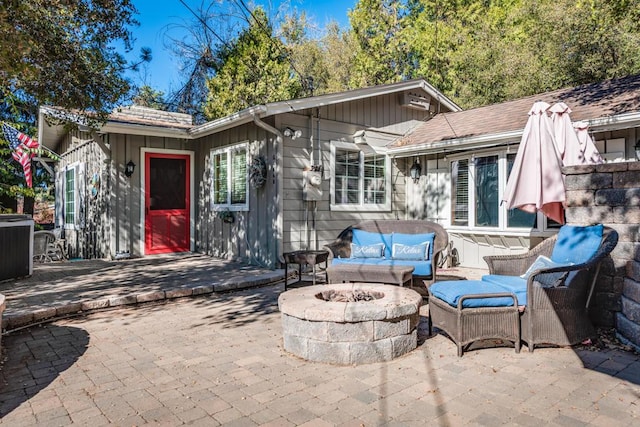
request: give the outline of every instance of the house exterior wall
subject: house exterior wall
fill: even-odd
[[[400,219],[406,217],[406,189],[404,177],[404,163],[391,162],[391,208],[386,211],[345,210],[331,211],[331,142],[353,143],[353,136],[357,131],[369,128],[383,129],[387,132],[402,134],[406,130],[407,126],[428,118],[428,112],[400,106],[401,98],[397,93],[339,104],[331,105],[279,116],[281,128],[289,127],[302,131],[302,137],[294,139],[285,136],[283,143],[283,252],[302,249],[320,249],[325,245],[333,241],[342,230],[364,219]],[[323,169],[322,178],[322,199],[317,201],[303,201],[303,172],[312,166],[321,165]]]
[[[184,141],[171,138],[116,134],[95,135],[76,131],[68,135],[58,148],[62,158],[56,167],[56,226],[64,224],[64,169],[76,165],[81,172],[78,177],[78,220],[76,226],[65,226],[65,242],[72,258],[105,258],[112,257],[121,252],[128,252],[133,256],[144,256],[144,245],[142,223],[143,192],[141,186],[141,172],[145,164],[141,155],[141,148],[164,150],[187,150],[191,148]],[[132,160],[136,165],[134,174],[128,179],[124,174],[125,164]]]
[[[86,132],[75,131],[69,134],[61,146],[61,159],[55,166],[56,180],[56,203],[55,226],[64,228],[64,240],[70,258],[102,258],[110,254],[111,244],[109,237],[111,230],[109,219],[109,203],[111,199],[110,165],[106,162],[109,156],[94,141],[94,137]],[[69,167],[76,171],[76,202],[75,222],[71,224],[65,224],[65,208],[64,204],[65,178],[65,172]]]
[[[274,134],[270,133],[254,124],[250,123],[208,136],[192,143],[196,148],[196,194],[197,204],[196,227],[196,251],[217,257],[241,261],[276,269],[280,243],[282,239],[278,181],[281,175],[280,169],[281,145]],[[212,204],[211,151],[217,149],[238,144],[248,142],[250,160],[261,155],[267,163],[267,181],[261,188],[248,185],[248,210],[233,211],[234,221],[229,223],[223,221]]]

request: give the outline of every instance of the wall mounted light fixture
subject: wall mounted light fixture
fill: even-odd
[[[289,137],[294,140],[302,136],[302,131],[300,130],[295,130],[289,127],[286,127],[283,132],[283,136]]]
[[[418,158],[415,158],[413,164],[410,169],[410,176],[412,179],[414,183],[418,183],[422,170],[418,160]]]
[[[131,160],[126,164],[124,174],[125,172],[125,176],[129,178],[130,177],[133,175],[135,168],[136,165]]]
[[[636,159],[639,160],[640,160],[640,139],[639,139],[636,144],[634,148],[635,150]]]

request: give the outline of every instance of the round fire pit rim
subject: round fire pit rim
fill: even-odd
[[[374,320],[394,319],[405,314],[415,313],[422,304],[422,295],[408,288],[391,285],[364,283],[341,283],[337,284],[318,285],[288,290],[280,295],[278,299],[278,306],[281,313],[308,321],[330,321],[347,323]],[[339,291],[349,291],[365,289],[384,293],[383,297],[372,301],[342,302],[325,301],[314,297],[317,293],[330,288]]]

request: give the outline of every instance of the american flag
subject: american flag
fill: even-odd
[[[29,187],[33,187],[32,186],[31,158],[35,155],[31,150],[35,149],[39,147],[39,143],[31,138],[27,135],[10,126],[3,122],[2,128],[5,136],[5,138],[8,142],[11,149],[13,150],[12,157],[23,166],[26,182]]]

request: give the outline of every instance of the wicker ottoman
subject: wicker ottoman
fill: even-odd
[[[428,312],[429,310],[428,327],[430,336],[434,326],[444,331],[456,344],[458,357],[462,356],[465,346],[475,341],[486,339],[501,339],[510,341],[514,343],[516,353],[519,353],[521,345],[520,316],[516,295],[486,282],[480,281],[467,280],[463,281],[447,281],[434,283],[429,289]],[[452,306],[449,302],[445,301],[434,294],[439,288],[449,286],[460,288],[465,288],[469,291],[459,295],[456,306]],[[467,307],[473,300],[477,302],[471,305],[482,305],[481,301],[497,304],[499,306],[481,306]]]
[[[328,283],[359,282],[392,284],[402,286],[407,283],[410,284],[412,280],[413,266],[383,266],[360,264],[336,264],[328,267],[327,270]]]

